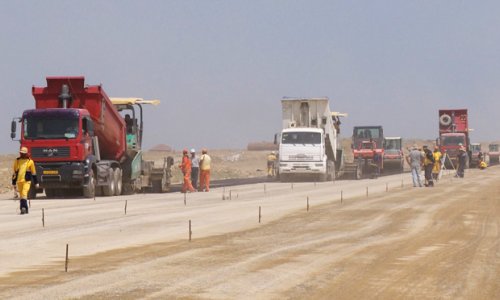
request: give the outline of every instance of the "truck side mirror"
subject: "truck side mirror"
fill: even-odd
[[[11,139],[15,139],[16,137],[16,135],[17,125],[15,120],[14,119],[11,123]]]
[[[277,145],[278,144],[277,141],[277,134],[275,134],[274,137],[274,144]]]

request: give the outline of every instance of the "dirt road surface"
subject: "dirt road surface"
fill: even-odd
[[[409,174],[387,176],[376,180],[340,181],[333,183],[263,183],[226,188],[223,201],[223,188],[217,188],[208,193],[187,194],[186,205],[181,193],[137,195],[95,199],[32,200],[30,215],[16,215],[17,203],[7,199],[11,194],[4,194],[0,203],[0,298],[7,299],[336,299],[500,299],[500,166],[482,171],[469,169],[464,180],[447,175],[433,188],[413,188]],[[68,271],[64,272],[66,243],[69,247]],[[192,241],[187,240],[189,219],[192,224]],[[42,227],[42,208],[46,226]],[[259,206],[262,214],[259,224]]]

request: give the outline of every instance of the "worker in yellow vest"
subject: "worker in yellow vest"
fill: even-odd
[[[209,192],[210,186],[210,182],[211,162],[211,158],[208,154],[208,153],[207,149],[202,149],[202,154],[200,158],[200,184],[198,188],[199,191],[202,191]]]
[[[275,165],[277,158],[275,151],[273,151],[267,155],[267,176],[270,177],[274,177],[275,175]]]
[[[13,169],[14,173],[12,177],[12,185],[17,187],[19,193],[20,201],[20,206],[21,214],[28,214],[28,202],[27,202],[29,190],[30,190],[32,179],[38,188],[38,183],[36,174],[36,170],[34,162],[29,156],[27,147],[21,147],[19,152],[20,156],[14,161]]]

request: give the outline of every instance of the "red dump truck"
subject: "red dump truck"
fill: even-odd
[[[35,100],[35,108],[24,111],[21,118],[14,119],[11,126],[11,138],[16,139],[17,122],[21,122],[21,133],[20,140],[21,146],[26,146],[35,162],[40,185],[40,189],[30,191],[30,196],[35,197],[37,192],[45,191],[47,197],[64,196],[78,192],[89,198],[99,195],[110,196],[131,193],[147,189],[151,189],[157,192],[167,191],[170,185],[170,168],[173,163],[173,158],[166,158],[163,167],[154,168],[154,162],[143,160],[142,153],[143,111],[142,104],[159,104],[158,100],[152,101],[130,98],[111,100],[104,91],[101,85],[85,85],[84,77],[47,77],[47,87],[32,87],[32,94]]]
[[[448,167],[451,167],[450,160],[456,168],[457,164],[457,156],[460,146],[465,147],[469,158],[471,158],[470,143],[468,117],[468,113],[467,109],[439,109],[439,137],[438,141],[442,154],[446,153],[449,158],[445,160]],[[467,160],[466,167],[469,167],[469,160]]]

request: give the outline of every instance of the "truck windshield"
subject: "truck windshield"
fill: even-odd
[[[471,151],[476,152],[480,152],[481,150],[481,146],[479,145],[471,145]]]
[[[370,138],[377,139],[381,137],[381,132],[380,128],[369,128],[357,127],[359,128],[354,128],[354,137],[357,138]]]
[[[445,146],[452,145],[465,144],[465,140],[464,136],[444,136],[442,142],[443,145]]]
[[[493,144],[491,145],[489,145],[489,151],[493,152],[497,152],[499,148],[499,145]]]
[[[317,132],[288,132],[282,134],[282,143],[285,144],[321,144],[321,134]]]
[[[78,133],[79,123],[77,118],[43,118],[29,117],[24,120],[24,138],[36,140],[37,139],[73,139],[77,137]]]
[[[400,150],[401,148],[401,140],[386,140],[384,145],[384,149],[387,150]]]

